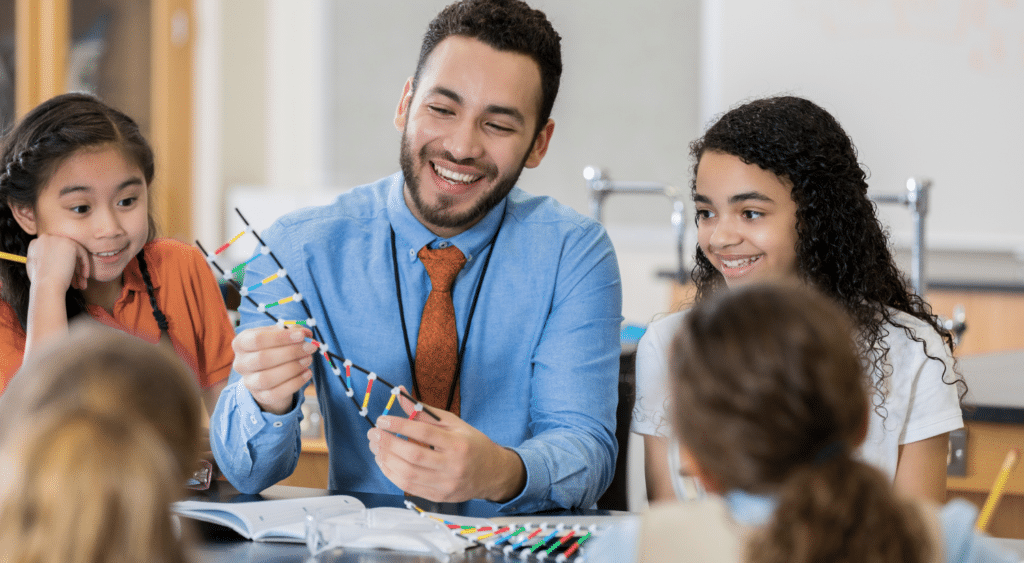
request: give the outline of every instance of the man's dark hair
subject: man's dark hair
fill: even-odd
[[[449,5],[440,12],[430,23],[424,37],[419,58],[413,80],[413,92],[417,87],[422,69],[428,57],[440,42],[453,35],[476,39],[499,51],[509,51],[527,55],[537,63],[541,76],[542,99],[535,134],[539,132],[550,116],[558,90],[562,68],[560,45],[560,37],[543,12],[532,8],[520,0],[463,0]]]

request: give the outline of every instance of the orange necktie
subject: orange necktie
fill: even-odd
[[[414,371],[420,399],[428,405],[459,414],[460,400],[457,380],[453,382],[458,363],[458,337],[451,292],[455,278],[466,262],[463,253],[453,245],[438,250],[425,247],[419,251],[418,256],[426,269],[432,286],[424,306],[417,341]],[[454,384],[454,395],[449,409],[447,402]]]

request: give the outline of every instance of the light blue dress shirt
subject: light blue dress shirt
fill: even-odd
[[[331,350],[376,373],[391,383],[411,389],[411,374],[397,301],[390,237],[394,228],[404,311],[411,349],[415,352],[421,312],[431,283],[417,255],[421,247],[455,244],[468,258],[455,283],[453,295],[459,343],[488,252],[493,250],[469,332],[461,374],[461,418],[500,445],[511,448],[523,459],[528,483],[520,495],[498,508],[506,512],[531,512],[552,507],[591,507],[612,480],[617,450],[615,423],[620,348],[621,284],[615,253],[602,226],[547,197],[536,197],[514,188],[506,199],[470,229],[448,240],[435,236],[412,215],[403,198],[404,179],[400,173],[341,195],[333,204],[300,210],[283,217],[261,235],[296,285]],[[211,420],[211,442],[218,464],[231,483],[244,492],[257,492],[292,474],[300,451],[301,392],[293,411],[280,416],[262,412],[234,372]],[[367,443],[368,424],[346,394],[344,385],[320,357],[312,367],[330,453],[330,488],[362,492],[401,493],[378,469]],[[294,293],[286,281],[278,280],[254,290],[250,296],[258,303],[270,303]],[[278,270],[270,256],[261,256],[248,264],[244,286],[251,286]],[[274,323],[243,299],[240,330]],[[381,414],[389,397],[387,386],[376,383],[368,408],[371,421]],[[294,320],[307,317],[299,304],[290,303],[269,309],[278,318]],[[366,375],[352,370],[356,399],[362,404]]]

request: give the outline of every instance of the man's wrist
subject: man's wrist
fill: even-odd
[[[525,464],[517,453],[511,449],[499,446],[501,453],[498,457],[499,461],[499,479],[495,481],[497,485],[489,496],[484,499],[494,502],[505,503],[515,498],[521,494],[525,487],[527,479]]]
[[[291,395],[287,401],[288,402],[282,401],[281,405],[276,405],[265,404],[257,399],[250,389],[249,392],[253,395],[254,400],[261,411],[267,413],[278,416],[282,416],[294,410],[297,402],[297,393]]]

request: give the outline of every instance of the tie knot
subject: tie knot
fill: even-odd
[[[436,249],[431,249],[425,246],[419,251],[418,256],[427,271],[432,283],[432,291],[450,291],[456,277],[466,262],[464,255],[457,247],[453,246]]]

